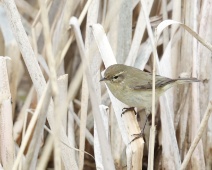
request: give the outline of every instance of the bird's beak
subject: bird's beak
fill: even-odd
[[[107,80],[104,76],[101,80],[100,78],[100,82],[103,81]]]

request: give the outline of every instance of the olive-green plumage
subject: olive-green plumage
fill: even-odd
[[[150,73],[145,72],[136,68],[128,66],[121,64],[115,64],[107,68],[104,74],[104,78],[100,81],[105,81],[109,89],[115,97],[121,101],[122,102],[132,107],[151,109],[152,89],[152,74]],[[159,96],[165,92],[167,90],[177,84],[181,84],[195,82],[199,82],[199,80],[195,78],[185,78],[171,79],[166,77],[158,76],[157,74],[156,79],[155,88],[156,96],[156,100],[158,100]]]

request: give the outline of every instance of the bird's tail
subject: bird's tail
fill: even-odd
[[[178,85],[179,84],[189,83],[196,82],[200,82],[200,80],[196,78],[177,78],[179,79],[175,79]]]
[[[165,91],[177,84],[183,84],[195,82],[199,82],[201,81],[196,78],[179,78],[177,79],[170,79],[168,84],[167,82],[167,85],[163,86],[163,91]]]

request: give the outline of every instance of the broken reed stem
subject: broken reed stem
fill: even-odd
[[[96,122],[97,130],[99,138],[100,145],[102,156],[103,164],[105,169],[111,169],[111,170],[115,169],[111,152],[106,135],[103,124],[101,116],[99,113],[100,112],[99,110],[98,103],[96,95],[94,91],[94,85],[92,80],[91,75],[88,64],[87,59],[85,54],[85,50],[79,27],[79,23],[76,17],[72,17],[70,20],[70,24],[73,28],[77,42],[80,53],[81,58],[83,65],[83,70],[86,76],[88,84],[88,88],[90,93],[91,103],[93,111],[94,118]]]
[[[44,92],[39,101],[35,111],[32,118],[31,119],[30,124],[29,124],[23,140],[16,158],[15,162],[13,166],[13,170],[16,170],[17,168],[23,153],[27,145],[27,143],[29,139],[34,127],[38,117],[41,109],[42,107],[42,105],[47,95],[45,94],[48,94],[50,90],[50,87],[48,83],[44,91]]]
[[[8,76],[7,65],[6,60],[9,58],[7,57],[0,56],[0,155],[1,163],[5,170],[6,169],[11,169],[14,162],[14,156],[15,152],[12,132],[13,126],[12,110],[12,106],[11,101],[12,101]]]

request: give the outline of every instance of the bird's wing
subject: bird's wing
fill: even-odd
[[[146,77],[142,77],[142,81],[137,81],[136,79],[136,82],[133,78],[130,84],[130,88],[131,88],[135,90],[145,90],[152,89],[152,80]],[[156,81],[155,84],[156,88],[159,88],[171,83],[175,81],[177,81],[169,78],[163,77],[157,75],[156,77]]]

